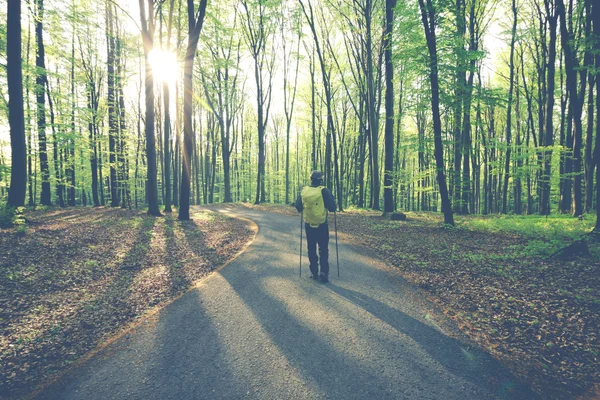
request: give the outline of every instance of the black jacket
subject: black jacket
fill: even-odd
[[[330,190],[326,187],[324,187],[321,192],[323,197],[324,203],[325,208],[331,212],[335,212],[337,208],[334,198]],[[301,195],[298,195],[295,206],[299,213],[303,211],[302,199]],[[309,185],[312,187],[318,187],[318,185]]]

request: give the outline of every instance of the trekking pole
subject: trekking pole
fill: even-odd
[[[300,229],[300,248],[299,252],[300,256],[300,264],[299,275],[301,279],[302,263],[302,235],[303,215],[303,211],[301,212]]]
[[[334,226],[335,230],[336,248],[336,255],[337,265],[338,279],[340,275],[339,264],[339,259],[338,244],[337,225],[337,215],[335,211],[334,212]]]

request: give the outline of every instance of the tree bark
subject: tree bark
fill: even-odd
[[[41,205],[51,205],[50,175],[47,150],[45,102],[46,92],[46,82],[45,51],[43,39],[43,27],[44,9],[43,0],[36,0],[36,39],[37,43],[36,64],[37,71],[36,78],[37,123],[40,167],[42,178],[42,187],[40,201]]]
[[[508,185],[510,173],[510,161],[512,141],[512,108],[514,84],[514,50],[516,38],[517,18],[517,14],[518,10],[516,4],[516,0],[512,0],[513,23],[512,27],[510,53],[509,68],[509,88],[507,109],[506,130],[506,150],[505,159],[504,182],[502,194],[502,213],[506,215],[507,211]]]
[[[384,188],[384,213],[390,213],[395,211],[395,205],[393,199],[393,186],[394,156],[394,103],[393,80],[392,41],[394,10],[396,4],[396,0],[386,0],[386,23],[384,36],[385,78],[385,85],[386,89],[385,100],[385,161]]]
[[[7,207],[15,207],[24,206],[26,191],[26,183],[27,161],[24,118],[22,74],[21,45],[21,0],[8,0],[7,21],[7,72],[9,103],[9,116],[11,151],[11,175],[10,188],[7,201]]]
[[[419,4],[422,16],[422,20],[429,52],[430,82],[431,88],[432,108],[433,120],[435,156],[437,172],[437,177],[445,223],[454,226],[453,212],[448,192],[444,170],[443,147],[441,136],[441,122],[439,106],[439,87],[438,74],[437,45],[435,29],[436,21],[435,22],[436,14],[431,0],[419,0]]]
[[[155,25],[154,18],[154,9],[152,0],[147,0],[148,14],[148,18],[146,18],[146,12],[144,0],[139,0],[140,14],[142,25],[142,35],[144,48],[145,62],[145,113],[146,117],[145,122],[146,151],[147,165],[147,176],[146,193],[148,204],[148,214],[156,216],[160,216],[158,201],[157,180],[157,166],[156,153],[155,130],[154,89],[154,78],[151,64],[149,60],[149,55],[153,48],[153,41]]]
[[[191,166],[191,162],[193,147],[192,112],[193,86],[192,82],[193,66],[196,51],[206,12],[207,0],[201,0],[196,18],[193,0],[187,0],[188,25],[189,29],[187,46],[185,55],[183,84],[184,88],[184,123],[183,160],[179,215],[179,220],[189,220],[190,216],[189,212],[190,200]]]
[[[582,204],[581,169],[581,153],[582,131],[581,115],[582,113],[582,103],[578,94],[576,73],[579,66],[577,61],[575,52],[572,48],[572,35],[567,29],[567,25],[565,9],[563,0],[556,0],[557,4],[557,13],[560,17],[561,42],[565,58],[566,82],[567,89],[570,94],[570,105],[573,117],[573,121],[575,128],[573,138],[573,197],[572,210],[573,216],[580,216],[583,212]],[[583,87],[585,89],[585,81],[582,81]]]

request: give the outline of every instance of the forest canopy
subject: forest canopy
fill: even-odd
[[[291,203],[313,169],[321,170],[341,209],[356,207],[392,212],[396,210],[444,212],[445,222],[453,224],[452,214],[570,214],[577,217],[598,211],[599,137],[600,6],[589,0],[462,0],[452,2],[436,0],[284,0],[164,1],[10,0],[0,10],[0,197],[9,207],[46,205],[145,208],[154,216],[178,206],[180,219],[189,219],[189,205],[218,202]]]

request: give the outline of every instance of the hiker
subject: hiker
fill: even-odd
[[[311,183],[310,186],[305,186],[296,201],[295,206],[298,212],[303,212],[305,221],[305,229],[307,240],[308,255],[310,263],[311,278],[323,282],[328,282],[329,269],[328,254],[329,232],[327,217],[327,211],[336,212],[336,204],[333,196],[330,190],[323,186],[323,173],[319,171],[313,171],[310,176]],[[318,243],[319,249],[319,255],[318,257],[316,249]],[[321,267],[319,275],[319,259]]]

